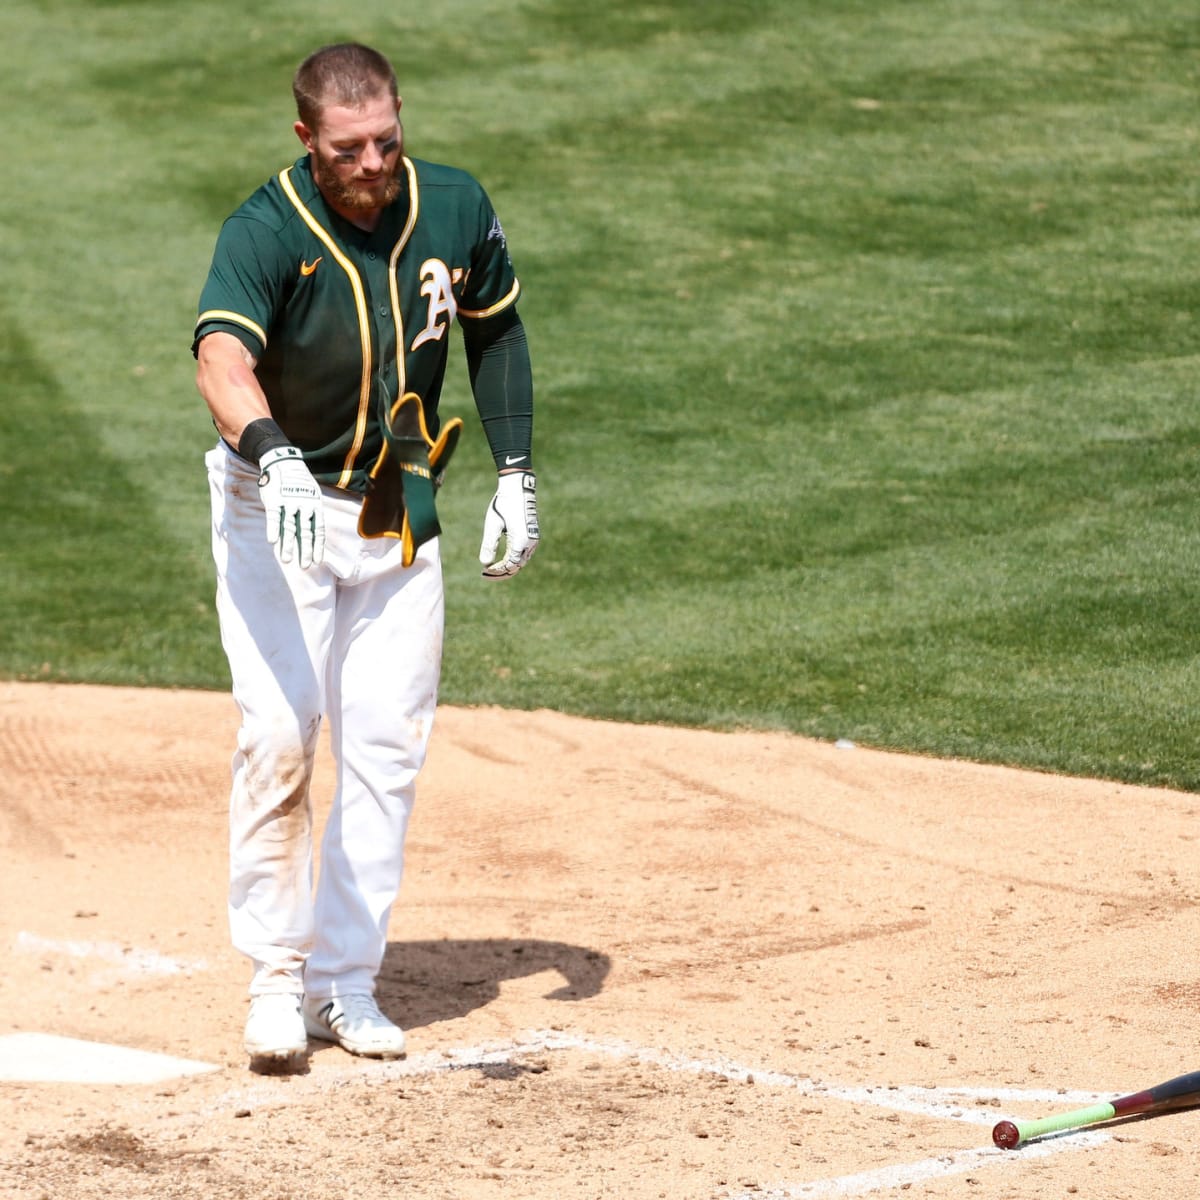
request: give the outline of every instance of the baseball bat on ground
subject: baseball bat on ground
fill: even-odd
[[[1153,1114],[1200,1105],[1200,1070],[1167,1081],[1145,1090],[1116,1099],[1041,1119],[1029,1121],[1002,1120],[993,1127],[992,1136],[995,1145],[1004,1149],[1013,1149],[1030,1140],[1048,1133],[1087,1126],[1122,1117]]]

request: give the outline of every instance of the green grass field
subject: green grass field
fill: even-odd
[[[219,222],[253,187],[297,155],[289,88],[295,63],[321,42],[355,37],[378,45],[398,65],[410,152],[471,169],[492,193],[522,279],[538,397],[536,436],[544,542],[530,570],[502,586],[479,580],[475,556],[492,477],[456,345],[443,407],[469,419],[443,500],[449,624],[443,699],[646,721],[775,729],[887,747],[1200,789],[1195,749],[1199,422],[1195,408],[1200,29],[1192,3],[1101,0],[745,0],[380,3],[11,0],[1,13],[7,185],[0,193],[5,290],[0,295],[0,495],[0,674],[12,678],[223,688],[227,680],[213,613],[203,456],[214,435],[194,385],[189,331]]]

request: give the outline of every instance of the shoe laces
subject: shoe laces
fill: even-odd
[[[350,993],[337,998],[347,1024],[354,1025],[369,1024],[371,1025],[389,1023],[379,1009],[373,995],[366,993]]]

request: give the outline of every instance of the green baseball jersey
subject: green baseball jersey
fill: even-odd
[[[381,419],[400,395],[414,391],[421,399],[430,435],[438,433],[437,406],[446,368],[450,321],[477,321],[510,309],[521,290],[509,257],[503,231],[484,189],[465,171],[404,157],[401,196],[384,210],[376,230],[364,232],[327,207],[313,179],[306,154],[260,188],[223,224],[200,301],[192,351],[206,334],[220,329],[238,337],[257,358],[256,374],[277,423],[303,454],[317,480],[354,491],[365,491],[367,474],[382,448]]]

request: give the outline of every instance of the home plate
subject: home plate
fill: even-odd
[[[220,1069],[212,1064],[112,1045],[38,1033],[17,1033],[0,1036],[0,1082],[115,1084],[152,1083]]]

